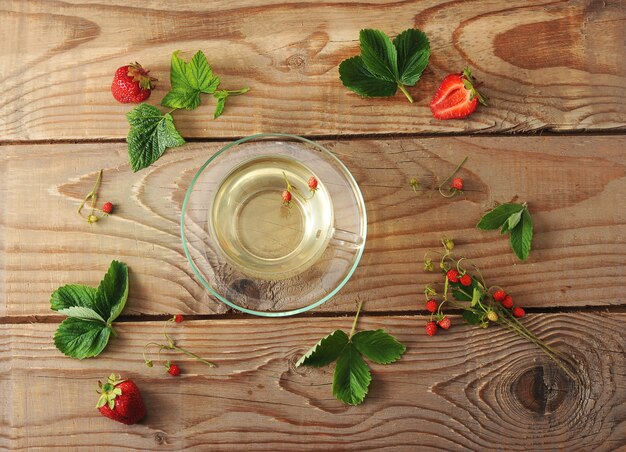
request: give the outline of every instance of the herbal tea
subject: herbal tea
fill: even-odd
[[[307,182],[314,174],[309,168],[295,160],[287,157],[262,156],[244,162],[228,174],[216,193],[210,215],[209,222],[212,234],[229,261],[247,275],[263,279],[282,279],[295,276],[308,268],[323,254],[333,233],[333,209],[331,200],[321,180],[314,194],[309,190]],[[291,201],[288,206],[283,203],[282,193],[287,187],[287,180],[293,188]]]

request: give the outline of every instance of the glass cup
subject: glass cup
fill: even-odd
[[[358,186],[348,170],[330,151],[307,139],[288,134],[258,134],[238,140],[225,146],[208,160],[196,173],[186,194],[181,215],[181,234],[185,252],[193,271],[205,287],[220,301],[231,307],[247,313],[268,317],[293,315],[319,306],[336,294],[354,273],[364,249],[367,225],[365,205]],[[291,200],[286,203],[282,196],[288,189]],[[308,186],[312,177],[317,185],[314,191]]]

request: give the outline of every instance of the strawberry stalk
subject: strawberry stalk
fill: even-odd
[[[414,101],[412,97],[409,93],[404,85],[400,83],[398,83],[397,86],[406,97],[409,101],[411,103],[415,102]]]

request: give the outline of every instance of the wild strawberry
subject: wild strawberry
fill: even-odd
[[[487,316],[487,317],[490,321],[495,322],[498,320],[498,316],[496,312],[492,311],[488,311]]]
[[[446,317],[443,317],[442,319],[437,322],[439,326],[445,330],[447,330],[449,329],[451,325],[451,321],[450,318]]]
[[[308,179],[308,186],[311,191],[315,191],[317,189],[318,185],[318,180],[314,177],[313,176]]]
[[[180,314],[176,314],[174,317],[174,321],[177,323],[179,323],[183,322],[183,316]]]
[[[428,321],[425,328],[426,330],[426,334],[429,336],[433,336],[436,334],[437,330],[437,324],[433,321]]]
[[[100,220],[99,219],[96,215],[92,214],[90,214],[87,218],[88,223],[91,224],[95,223]]]
[[[107,214],[111,214],[113,210],[114,207],[112,203],[110,202],[106,202],[102,207],[102,211]]]
[[[525,314],[525,312],[523,308],[519,307],[515,307],[514,309],[513,307],[512,313],[514,316],[519,318],[524,316]]]
[[[511,309],[513,306],[513,299],[511,295],[506,295],[502,301],[501,302],[502,306],[508,309]]]
[[[473,85],[474,81],[471,72],[469,68],[465,68],[462,74],[451,74],[445,77],[430,103],[430,108],[433,115],[436,119],[448,119],[463,118],[468,116],[475,111],[479,102],[486,106],[485,99],[476,90]]]
[[[130,425],[137,423],[144,418],[146,411],[139,389],[132,380],[122,380],[111,374],[104,385],[98,382],[102,392],[97,404],[97,408],[102,415],[119,422]]]
[[[286,190],[282,192],[282,198],[284,203],[287,204],[291,201],[292,197],[292,195],[290,191]]]
[[[167,365],[167,371],[170,375],[175,376],[179,376],[181,372],[181,370],[179,366],[175,364],[172,364],[168,362]]]
[[[438,308],[438,304],[436,300],[435,299],[431,299],[427,301],[425,306],[427,311],[428,311],[431,313],[432,313],[436,312]]]
[[[463,190],[463,181],[462,179],[457,177],[452,180],[451,186],[455,189],[460,191]]]
[[[493,298],[495,301],[502,302],[506,296],[506,295],[505,291],[501,290],[497,290],[497,291],[493,293]]]
[[[465,274],[459,279],[460,283],[464,286],[470,286],[472,283],[472,279],[471,275],[467,274]]]
[[[446,276],[449,281],[453,283],[457,283],[459,280],[459,273],[457,270],[453,269],[452,269],[448,271]]]
[[[149,98],[154,85],[155,78],[149,76],[149,71],[145,70],[140,64],[135,62],[126,66],[119,67],[115,73],[111,88],[112,94],[115,99],[122,103],[139,103]]]

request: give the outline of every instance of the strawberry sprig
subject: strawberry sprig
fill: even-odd
[[[194,359],[210,367],[215,367],[214,363],[208,361],[192,352],[189,351],[177,345],[167,332],[168,325],[172,323],[183,323],[183,316],[180,314],[176,314],[165,322],[163,333],[167,343],[163,344],[155,342],[150,342],[145,345],[143,353],[144,361],[147,367],[153,367],[154,363],[153,360],[149,359],[146,354],[150,347],[158,347],[158,360],[161,361],[161,352],[164,350],[173,350],[181,352]],[[173,376],[177,376],[181,374],[180,366],[168,360],[163,363],[167,373]]]
[[[464,186],[463,178],[458,177],[454,177],[466,162],[468,158],[467,155],[457,166],[452,173],[447,176],[438,186],[431,188],[423,188],[421,182],[415,177],[409,180],[409,184],[416,193],[420,190],[424,190],[428,189],[437,190],[444,198],[451,198],[462,193]]]
[[[283,203],[286,207],[290,207],[291,205],[292,196],[296,196],[304,202],[306,202],[314,197],[316,192],[318,188],[318,181],[316,177],[312,176],[308,179],[307,184],[310,192],[310,196],[307,196],[300,191],[297,187],[292,185],[289,180],[286,174],[282,172],[286,186],[285,190],[282,193],[282,199]]]
[[[98,174],[96,181],[92,189],[85,197],[78,208],[78,213],[81,217],[86,218],[87,222],[90,224],[96,223],[99,219],[112,213],[114,207],[112,203],[106,202],[100,210],[96,208],[98,190],[102,179],[103,170],[101,169]],[[89,201],[91,210],[90,214],[86,217],[83,217],[82,210]]]
[[[453,255],[454,241],[445,237],[442,241],[443,249],[439,263],[439,269],[444,274],[443,291],[440,296],[431,284],[425,287],[424,292],[426,299],[426,308],[431,314],[425,328],[428,335],[433,336],[437,333],[438,327],[447,330],[452,323],[443,311],[444,306],[463,310],[462,317],[466,323],[486,328],[494,324],[503,326],[536,345],[566,373],[570,378],[575,379],[575,375],[567,366],[565,357],[547,345],[533,333],[518,319],[525,315],[523,308],[514,305],[512,295],[508,294],[500,286],[488,286],[479,268],[472,264],[475,275],[466,270],[468,266],[466,258],[458,258]],[[424,260],[424,270],[429,271],[434,271],[434,266],[432,260],[427,254]],[[442,299],[438,303],[437,298]]]

